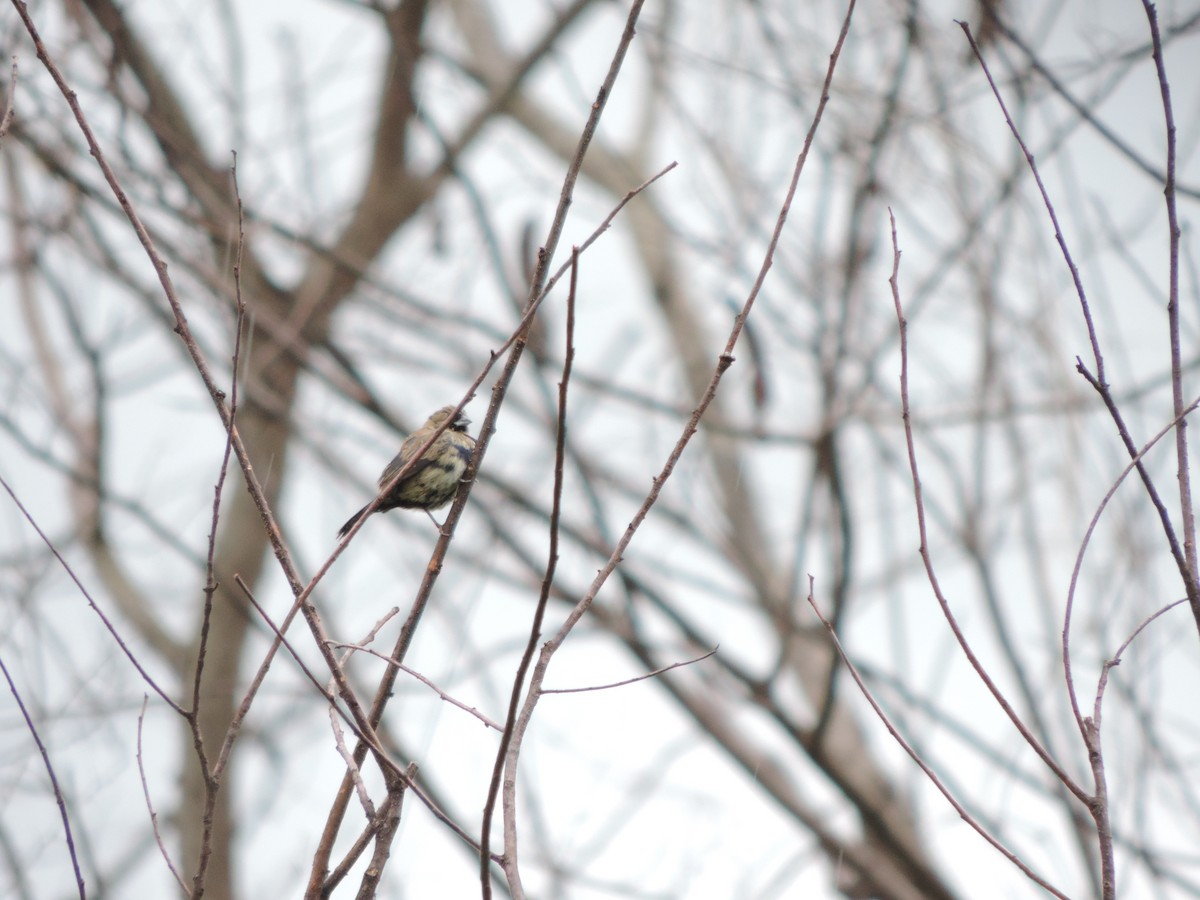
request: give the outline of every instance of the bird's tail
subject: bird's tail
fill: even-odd
[[[363,516],[367,509],[365,505],[364,507],[351,516],[341,528],[338,533],[338,539],[343,538]]]

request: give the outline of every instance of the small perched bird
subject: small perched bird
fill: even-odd
[[[396,508],[432,510],[441,508],[452,500],[475,447],[475,440],[465,432],[470,421],[460,412],[452,423],[433,443],[403,478],[386,493],[375,511],[383,512]],[[381,492],[436,430],[454,414],[455,406],[446,406],[433,413],[421,427],[404,441],[399,451],[384,470],[378,481]],[[343,525],[337,535],[343,538],[368,509],[365,505]]]

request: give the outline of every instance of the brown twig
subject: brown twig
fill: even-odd
[[[1184,573],[1187,593],[1197,624],[1200,628],[1200,567],[1198,567],[1187,433],[1187,421],[1184,415],[1184,397],[1179,310],[1180,225],[1178,218],[1176,189],[1177,139],[1169,82],[1166,71],[1156,8],[1150,0],[1143,0],[1143,6],[1147,16],[1164,117],[1166,148],[1165,176],[1163,188],[1167,217],[1169,246],[1168,265],[1168,316],[1173,410],[1177,421],[1175,436],[1184,554],[1188,570]]]
[[[1129,462],[1115,480],[1098,505],[1089,523],[1077,552],[1069,583],[1063,620],[1062,639],[1062,649],[1065,679],[1070,703],[1079,730],[1086,740],[1087,729],[1077,698],[1072,669],[1070,646],[1070,634],[1075,598],[1084,558],[1092,536],[1108,504],[1128,475],[1138,465],[1145,454],[1176,426],[1178,419],[1167,424],[1139,450],[1134,459]],[[1200,396],[1183,410],[1181,417],[1187,415],[1200,406]]]
[[[66,803],[47,750],[15,684],[1,656],[0,668],[38,750],[47,773],[63,825],[69,857],[71,861],[80,898],[86,900],[85,882],[80,868],[72,833]]]
[[[515,791],[519,753],[523,738],[541,694],[541,689],[550,660],[578,622],[590,608],[598,593],[623,559],[626,550],[652,508],[686,448],[698,430],[700,421],[715,396],[724,375],[735,360],[732,354],[770,269],[813,141],[829,100],[833,76],[852,21],[855,0],[849,0],[841,29],[830,58],[818,105],[796,161],[788,188],[756,278],[732,325],[725,347],[718,359],[710,381],[658,475],[652,478],[652,487],[583,597],[574,606],[554,636],[543,645],[521,708],[514,725],[513,736],[505,762],[506,777],[503,781],[506,844],[505,867],[515,898],[523,896],[512,878],[516,874]]]
[[[369,735],[359,730],[357,720],[336,704],[337,696],[325,689],[299,657],[278,626],[269,618],[240,576],[235,575],[235,581],[246,594],[248,599],[275,634],[275,646],[282,646],[286,648],[302,671],[330,706],[354,732],[358,740],[356,755],[359,747],[366,747],[370,749],[385,776],[404,776],[406,769],[391,759],[372,731]],[[407,785],[430,812],[472,847],[477,847],[471,836],[448,816],[416,782]],[[220,773],[220,768],[227,760],[227,755],[219,759],[215,770]],[[326,638],[323,644],[331,649],[336,643]],[[317,896],[321,896],[326,893],[319,884]],[[223,751],[231,744],[227,737]],[[355,755],[359,766],[362,760]]]
[[[346,763],[348,773],[351,777],[368,822],[375,820],[377,814],[366,787],[361,778],[361,771],[358,763],[354,760],[353,755],[346,745],[343,731],[339,722],[339,713],[334,704],[329,704],[328,709],[331,729],[333,734],[337,751]],[[394,607],[374,624],[362,642],[363,645],[367,644],[374,640],[379,630],[399,612],[398,608]],[[355,649],[361,649],[371,653],[375,653],[364,646],[335,643],[335,646],[349,647],[339,661],[344,668]],[[332,693],[332,685],[327,685],[326,692]]]
[[[547,561],[527,642],[513,680],[506,720],[497,751],[482,820],[480,844],[480,872],[482,897],[486,900],[491,897],[490,862],[488,858],[491,827],[509,749],[512,744],[525,681],[541,634],[541,629],[552,588],[558,560],[559,525],[561,517],[563,488],[565,473],[568,390],[574,359],[575,310],[577,296],[579,247],[572,249],[565,332],[565,348],[561,379],[559,383],[552,504],[548,530]],[[504,868],[511,891],[515,897],[523,896],[519,871],[514,810],[509,809],[505,792],[506,802],[504,810]]]
[[[170,708],[182,716],[186,716],[186,711],[157,684],[130,649],[111,621],[98,605],[82,582],[51,540],[40,527],[16,495],[6,480],[0,475],[0,483],[13,500],[22,514],[34,529],[38,535],[79,590],[91,608],[101,620],[107,630],[145,682]]]
[[[233,445],[233,424],[236,418],[238,395],[238,376],[245,319],[245,307],[241,287],[241,266],[245,240],[243,206],[237,180],[237,160],[234,152],[231,167],[231,181],[236,202],[238,231],[233,272],[236,304],[235,330],[231,363],[231,382],[229,400],[229,423],[214,491],[214,496],[205,568],[204,601],[193,678],[192,704],[187,716],[197,763],[201,769],[204,792],[201,841],[196,873],[193,877],[193,891],[195,896],[203,895],[206,873],[212,851],[212,837],[217,794],[220,789],[219,771],[210,767],[201,727],[200,710],[202,678],[205,665],[215,593],[219,585],[215,575],[215,559],[220,511]]]
[[[23,0],[11,0],[35,46],[38,57],[63,95],[96,162],[153,266],[175,321],[175,329],[200,377],[229,436],[249,493],[262,519],[274,552],[292,592],[299,599],[284,622],[284,629],[292,621],[297,608],[303,613],[326,664],[336,679],[340,695],[361,729],[369,733],[373,729],[325,640],[326,635],[314,608],[306,602],[314,584],[305,587],[282,537],[281,531],[226,403],[225,393],[219,386],[191,330],[165,261],[159,253],[149,232],[131,203],[102,150],[74,93],[49,54]],[[266,671],[261,668],[239,710],[239,716],[245,716]],[[225,758],[240,729],[241,717],[230,725],[221,755]],[[267,655],[273,657],[276,646]]]
[[[893,267],[889,282],[899,327],[901,415],[903,420],[920,544],[919,551],[930,585],[945,618],[971,666],[1018,731],[1043,762],[1068,789],[1085,805],[1092,800],[1040,743],[1005,697],[974,652],[962,631],[941,588],[933,563],[928,540],[923,491],[915,447],[915,441],[910,415],[908,384],[908,364],[907,321],[904,315],[898,283],[900,256],[895,218],[889,207],[889,215],[893,248]]]
[[[377,815],[375,820],[371,821],[347,852],[343,860],[331,870],[327,877],[317,888],[314,896],[318,898],[328,898],[339,883],[344,879],[372,839],[381,823]],[[456,822],[437,805],[421,785],[415,780],[407,784],[407,790],[415,795],[430,813],[475,852],[478,853],[478,845],[472,835]],[[500,863],[502,859],[497,855],[493,855],[493,861]]]
[[[344,648],[347,652],[342,655],[340,661],[344,666],[355,651],[359,651],[377,654],[377,651],[372,650],[367,646],[374,641],[382,627],[399,613],[399,607],[393,607],[376,622],[361,641],[353,643],[332,642],[333,646]]]
[[[1102,701],[1110,671],[1121,663],[1123,655],[1131,643],[1153,622],[1161,616],[1178,606],[1188,601],[1186,597],[1168,604],[1144,619],[1120,646],[1111,658],[1105,661],[1097,685],[1093,708],[1093,717],[1099,731],[1100,716]]]
[[[286,649],[301,672],[316,689],[329,706],[335,709],[355,732],[360,740],[364,740],[364,735],[353,718],[337,705],[338,693],[325,687],[304,661],[298,652],[283,632],[282,628],[273,621],[254,596],[249,586],[239,574],[234,574],[234,581],[244,593],[248,601],[274,634],[276,640]],[[385,751],[373,735],[370,739],[371,747],[378,755],[385,756]],[[221,774],[226,763],[228,753],[223,753],[214,769],[214,773]],[[328,646],[334,643],[326,638],[323,643]],[[227,739],[226,746],[232,744]]]
[[[632,199],[677,167],[678,162],[672,161],[656,173],[626,193],[588,237],[575,249],[581,256],[609,228],[616,217]],[[567,259],[548,279],[537,301],[539,305],[567,272],[572,269],[572,259]],[[532,312],[526,312],[523,321],[531,318]]]
[[[370,842],[381,824],[378,815],[371,821],[349,849],[341,862],[331,870],[327,877],[317,888],[314,896],[318,898],[328,898],[339,883],[344,879]],[[407,790],[415,794],[429,812],[477,854],[478,844],[471,834],[446,814],[433,800],[419,783],[414,780],[407,784]],[[498,855],[493,855],[493,861],[497,863],[503,862]]]
[[[1086,123],[1119,154],[1156,182],[1162,183],[1166,177],[1164,172],[1158,168],[1127,140],[1119,131],[1106,124],[1099,114],[1101,107],[1094,96],[1081,99],[1074,95],[1067,84],[1061,79],[1039,58],[1035,49],[1004,21],[997,4],[992,4],[989,10],[991,24],[1027,58],[1031,70],[1041,76],[1053,92],[1068,105],[1081,121]],[[1194,13],[1187,19],[1177,22],[1172,31],[1174,36],[1193,31],[1200,20],[1200,13]],[[1200,192],[1194,187],[1177,185],[1176,191],[1194,199],[1200,199]],[[1141,55],[1146,48],[1139,47],[1126,54],[1126,58],[1134,54]]]
[[[9,131],[14,117],[15,107],[15,95],[18,77],[18,70],[16,58],[14,53],[11,69],[11,79],[3,113],[0,116],[0,146]]]
[[[160,853],[170,871],[186,896],[191,897],[192,893],[174,864],[164,842],[159,828],[158,817],[151,799],[143,761],[142,748],[143,724],[147,708],[147,697],[145,694],[137,722],[136,749],[136,761],[145,801],[150,818],[154,837]]]
[[[839,655],[861,692],[896,743],[906,752],[965,822],[1034,882],[1060,900],[1070,900],[1067,896],[1053,887],[996,838],[961,804],[933,770],[897,729],[865,683],[857,668],[846,653],[831,622],[823,616],[815,601],[813,590],[813,579],[810,574],[807,601],[826,630]]]
[[[1137,457],[1137,448],[1106,379],[1104,359],[1099,343],[1087,296],[1078,270],[1062,233],[1055,210],[1035,162],[1007,108],[967,23],[958,21],[981,67],[1009,127],[1029,166],[1055,231],[1055,237],[1071,275],[1088,332],[1096,371],[1094,376],[1077,357],[1076,369],[1100,396],[1131,459]],[[1147,469],[1139,460],[1137,469],[1148,496],[1157,511],[1170,551],[1182,578],[1196,624],[1200,630],[1200,587],[1195,578],[1196,569],[1180,545],[1167,508],[1160,496]],[[1173,184],[1173,176],[1168,174],[1169,181]]]
[[[646,673],[624,680],[607,684],[575,688],[564,688],[556,689],[544,688],[540,691],[543,695],[580,693],[607,690],[632,684],[653,678],[675,669],[695,664],[707,659],[716,654],[720,646],[718,646],[695,658],[675,662]]]
[[[327,707],[331,728],[334,738],[336,751],[343,759],[347,766],[347,770],[351,776],[365,816],[369,822],[376,816],[376,809],[362,780],[360,767],[353,759],[353,754],[346,745],[344,734],[339,722],[339,712],[334,704],[330,703]]]
[[[23,0],[11,0],[36,48],[38,57],[62,93],[98,166],[153,266],[175,321],[175,328],[210,397],[227,433],[244,476],[247,489],[261,517],[274,553],[297,600],[282,625],[285,630],[298,610],[302,612],[316,640],[317,646],[337,683],[339,692],[360,732],[372,735],[374,726],[368,719],[337,662],[315,610],[307,600],[314,583],[305,588],[283,539],[280,529],[225,401],[225,394],[218,385],[189,325],[166,264],[108,162],[73,92],[49,54]],[[229,727],[212,771],[218,773],[223,770],[246,715],[278,647],[275,643],[268,653]],[[171,707],[182,714],[183,710],[149,680],[141,666],[126,649],[126,654]],[[371,740],[372,747],[378,750],[378,741]]]
[[[456,498],[449,512],[436,548],[407,619],[398,637],[391,656],[398,661],[403,662],[440,570],[450,537],[465,505],[472,481],[487,452],[500,408],[524,351],[526,338],[538,305],[547,294],[548,269],[561,236],[581,168],[634,35],[634,26],[645,0],[634,0],[608,71],[581,134],[575,153],[565,175],[558,204],[544,246],[540,249],[536,268],[530,283],[525,312],[509,340],[498,351],[494,351],[484,369],[485,374],[507,348],[507,360],[492,389],[492,398],[479,430],[474,454]],[[335,840],[349,800],[350,781],[343,777],[314,856],[306,900],[318,897]],[[390,666],[381,680],[370,713],[371,721],[377,724],[386,706],[399,670]],[[482,373],[464,399],[464,405],[483,378]],[[357,747],[355,759],[362,759],[366,749]]]
[[[198,719],[202,678],[215,591],[219,586],[215,576],[215,557],[221,502],[232,450],[233,427],[227,429],[218,477],[214,487],[214,498],[205,569],[204,603],[194,678],[191,714]],[[237,160],[235,151],[230,171],[237,212],[238,231],[233,269],[236,311],[234,341],[231,357],[231,381],[229,401],[229,418],[231,425],[236,421],[238,394],[238,375],[245,318],[245,307],[241,285],[241,266],[245,240],[243,207],[237,180]]]
[[[360,759],[358,755],[359,748],[366,748],[372,752],[385,777],[396,776],[404,777],[405,768],[391,759],[373,731],[365,732],[360,729],[357,719],[339,706],[336,701],[338,696],[324,688],[311,671],[300,659],[297,653],[283,634],[282,629],[269,618],[240,576],[235,575],[235,580],[246,594],[248,599],[275,634],[275,646],[284,646],[311,683],[356,735],[358,742],[353,757],[359,767],[365,757],[366,749]],[[467,833],[433,802],[427,793],[415,783],[408,785],[430,812],[473,847],[475,843]],[[331,649],[336,643],[324,637],[323,646]],[[218,767],[224,764],[226,756],[218,759]],[[321,884],[316,887],[318,897],[322,894]],[[223,750],[231,744],[228,738]],[[218,774],[221,770],[215,767]]]
[[[382,875],[390,855],[391,846],[400,823],[401,811],[406,784],[411,784],[417,772],[417,765],[412,762],[402,776],[387,776],[387,795],[384,803],[375,819],[376,825],[374,832],[375,848],[370,861],[364,870],[356,900],[375,900]]]
[[[342,882],[370,843],[381,823],[377,816],[368,820],[366,826],[352,844],[341,862],[332,869],[322,887],[319,897],[326,897],[332,895],[333,890]]]
[[[444,701],[470,714],[486,726],[500,732],[504,730],[502,726],[488,717],[477,709],[460,701],[442,689],[430,679],[413,669],[381,652],[362,645],[343,642],[333,642],[334,646],[347,649],[351,651],[364,652],[398,668],[434,691]]]

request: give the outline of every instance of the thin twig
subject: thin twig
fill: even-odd
[[[497,751],[482,820],[480,844],[480,872],[482,897],[486,900],[491,897],[490,862],[488,858],[491,827],[509,749],[512,744],[525,681],[541,635],[541,628],[551,593],[559,556],[558,549],[565,467],[568,391],[574,359],[575,311],[577,298],[579,249],[575,246],[572,250],[565,330],[565,346],[561,380],[559,384],[552,503],[548,529],[547,561],[527,642],[513,680],[506,720]],[[513,897],[523,897],[518,861],[515,810],[509,807],[510,792],[506,784],[504,811],[504,868]]]
[[[327,708],[337,753],[342,757],[347,766],[347,770],[351,775],[360,804],[368,821],[372,820],[376,814],[376,810],[365,785],[362,780],[360,767],[353,759],[353,754],[346,745],[344,733],[339,721],[340,716],[336,704],[330,703]]]
[[[299,653],[283,633],[282,628],[273,621],[254,596],[250,587],[239,574],[234,574],[234,581],[241,588],[247,599],[274,634],[276,638],[288,652],[302,673],[317,690],[328,704],[339,712],[350,727],[354,728],[359,739],[363,739],[363,733],[358,731],[356,722],[341,709],[337,702],[338,694],[334,691],[327,689],[303,660]],[[227,758],[222,757],[213,771],[220,773]],[[371,743],[376,752],[382,754],[383,750],[376,740]],[[325,640],[327,646],[333,641]]]
[[[50,760],[50,756],[34,722],[12,679],[4,662],[4,658],[0,657],[0,672],[4,672],[4,677],[25,723],[42,759],[42,763],[50,780],[50,790],[54,790],[54,802],[59,805],[59,816],[62,821],[62,831],[66,835],[67,845],[67,853],[71,858],[71,864],[79,891],[79,900],[88,900],[88,890],[84,887],[83,872],[79,870],[79,860],[71,833],[71,817],[67,815],[67,803],[59,786],[59,779],[54,773],[54,765]]]
[[[91,153],[153,266],[175,321],[175,329],[196,369],[230,438],[249,493],[262,519],[275,555],[297,602],[282,625],[286,630],[298,607],[310,628],[326,664],[336,679],[340,695],[360,729],[369,733],[373,728],[326,642],[327,637],[315,610],[307,600],[314,583],[305,588],[288,548],[284,544],[281,531],[226,403],[224,392],[219,386],[192,332],[166,263],[107,160],[74,93],[49,54],[23,0],[11,0],[34,44],[39,58],[64,97],[88,146]],[[239,717],[231,724],[217,762],[218,767],[228,755],[242,723]],[[237,714],[243,718],[266,674],[262,666]],[[268,654],[268,661],[278,649],[274,646]]]
[[[0,118],[0,146],[9,131],[14,117],[15,105],[15,98],[18,76],[18,69],[15,53],[12,58],[11,75],[4,111]]]
[[[813,141],[829,100],[833,76],[852,21],[856,0],[849,0],[844,21],[830,58],[819,102],[793,169],[793,173],[757,276],[732,326],[724,349],[718,359],[710,381],[658,475],[652,478],[652,485],[642,504],[584,595],[571,610],[555,635],[543,645],[532,674],[523,705],[515,722],[512,739],[505,762],[504,799],[506,849],[505,867],[515,899],[523,896],[513,877],[516,873],[515,788],[520,747],[541,694],[541,689],[550,660],[579,621],[590,608],[598,593],[621,562],[628,547],[652,508],[686,448],[698,430],[700,421],[716,394],[724,374],[734,362],[733,352],[770,269]]]
[[[391,852],[391,846],[399,826],[405,786],[412,783],[418,768],[416,763],[411,763],[401,778],[385,773],[387,784],[387,793],[385,801],[375,819],[377,824],[374,830],[375,849],[371,859],[364,870],[356,900],[376,900],[378,887]]]
[[[0,667],[31,735],[37,747],[50,782],[63,825],[68,853],[71,861],[80,898],[86,900],[85,882],[80,868],[73,838],[66,803],[47,750],[15,684],[1,656]]]
[[[350,870],[369,844],[380,824],[378,816],[368,820],[367,824],[348,850],[344,858],[329,874],[322,887],[321,897],[330,896],[335,888],[348,875]]]
[[[343,880],[372,839],[380,824],[377,817],[367,827],[347,852],[345,857],[316,888],[313,896],[320,898],[328,898],[338,883]],[[467,845],[473,852],[478,853],[478,844],[472,835],[456,822],[435,803],[419,782],[413,781],[407,784],[407,790],[415,795],[429,812]],[[498,864],[502,862],[500,855],[493,855],[493,861]]]
[[[585,240],[574,249],[581,256],[607,230],[620,212],[630,201],[649,187],[677,167],[678,162],[672,161],[659,171],[625,194],[617,204]],[[539,306],[560,280],[572,267],[572,257],[565,261],[546,282],[546,286],[541,292],[537,302]],[[531,313],[527,312],[525,318],[531,318]]]
[[[1105,382],[1104,360],[1094,322],[1079,271],[1067,246],[1057,215],[1033,157],[1011,116],[987,65],[975,41],[968,24],[960,20],[955,20],[963,31],[980,65],[1012,133],[1030,168],[1054,229],[1054,234],[1068,268],[1080,302],[1096,366],[1098,380]]]
[[[1169,247],[1168,264],[1168,315],[1173,409],[1176,417],[1176,451],[1184,552],[1187,565],[1187,592],[1198,626],[1200,626],[1200,586],[1196,583],[1200,573],[1198,567],[1186,419],[1183,415],[1184,398],[1182,353],[1180,343],[1179,293],[1180,240],[1181,232],[1178,218],[1176,188],[1177,144],[1176,128],[1156,8],[1150,0],[1142,0],[1148,20],[1164,117],[1166,148],[1164,194],[1167,216]]]
[[[275,635],[274,646],[286,648],[302,671],[330,706],[334,708],[355,734],[358,742],[354,756],[360,766],[361,762],[357,755],[359,746],[369,748],[384,774],[397,774],[403,777],[405,769],[389,757],[372,732],[370,739],[360,730],[357,721],[336,703],[337,696],[326,690],[302,661],[282,632],[282,626],[278,626],[271,620],[240,576],[235,574],[234,579],[246,594],[248,599]],[[434,816],[472,847],[477,849],[477,845],[471,836],[439,807],[418,783],[407,785]],[[323,644],[331,649],[336,643],[324,637]],[[223,765],[226,759],[218,758],[218,766]],[[318,896],[322,892],[318,884]]]
[[[336,750],[346,763],[348,773],[352,779],[367,821],[372,823],[376,822],[377,814],[366,787],[362,780],[360,767],[345,743],[344,733],[339,721],[339,712],[334,704],[329,704],[328,708],[331,728],[335,741]],[[347,664],[354,651],[360,649],[372,654],[377,653],[365,646],[374,640],[379,630],[399,612],[398,607],[394,607],[375,623],[360,645],[335,643],[335,646],[348,648],[339,661],[343,667]],[[326,686],[327,694],[332,693],[332,683]],[[370,833],[374,833],[374,823],[369,829]]]
[[[1038,56],[1036,50],[1005,22],[999,7],[994,3],[988,12],[994,26],[1027,58],[1031,70],[1042,77],[1058,97],[1064,101],[1081,120],[1093,128],[1108,144],[1137,168],[1156,182],[1161,183],[1165,180],[1165,173],[1157,168],[1124,137],[1119,130],[1106,124],[1099,114],[1100,106],[1093,97],[1081,99],[1072,94],[1067,84],[1053,73]],[[1200,14],[1194,13],[1188,19],[1178,22],[1172,30],[1173,36],[1194,31],[1200,19]],[[1200,192],[1193,187],[1177,186],[1177,193],[1182,193],[1194,199],[1200,199]],[[1144,47],[1136,47],[1125,55],[1127,59],[1135,54],[1140,56],[1144,51]]]
[[[398,637],[391,655],[397,662],[404,660],[437,578],[455,526],[464,509],[474,476],[486,455],[500,409],[524,352],[527,337],[537,306],[546,295],[548,269],[561,237],[585,156],[597,129],[634,34],[634,27],[645,0],[634,0],[605,78],[599,90],[564,178],[559,200],[530,284],[525,313],[505,347],[509,348],[506,362],[492,389],[490,402],[480,427],[475,450],[455,500],[450,509],[440,537],[408,617]],[[344,777],[331,809],[313,860],[306,900],[319,898],[333,846],[348,804],[351,786],[348,777]],[[388,702],[399,670],[389,666],[380,682],[370,713],[370,722],[378,722]],[[503,350],[493,352],[485,368],[486,372],[499,358]],[[483,378],[482,374],[464,398],[464,404]],[[366,752],[362,746],[356,748],[355,759],[361,759]]]
[[[711,657],[718,652],[719,645],[700,656],[686,660],[678,661],[643,674],[624,680],[607,684],[575,688],[565,688],[557,689],[543,688],[541,692],[543,695],[554,694],[568,694],[607,690],[629,685],[653,678],[675,669],[695,664]]]
[[[991,834],[956,798],[932,769],[899,731],[879,704],[845,651],[832,624],[822,614],[815,601],[813,590],[813,579],[810,574],[807,601],[826,630],[839,655],[865,698],[897,744],[910,756],[930,781],[946,799],[964,821],[1035,883],[1061,900],[1069,900],[1068,896],[1059,891],[1038,875],[1012,851]]]
[[[1114,655],[1104,663],[1098,681],[1093,708],[1093,718],[1099,728],[1102,701],[1109,675],[1111,669],[1119,665],[1125,652],[1129,646],[1150,624],[1163,615],[1178,606],[1188,601],[1185,596],[1163,607],[1144,619],[1122,644],[1118,648]]]
[[[920,545],[919,552],[932,590],[945,618],[971,666],[1018,731],[1039,757],[1072,794],[1086,805],[1091,799],[1059,764],[1026,725],[1005,697],[974,652],[962,631],[941,588],[932,560],[927,531],[923,491],[915,447],[915,441],[910,415],[908,368],[907,324],[900,296],[898,281],[901,252],[899,248],[894,214],[889,207],[889,215],[893,248],[893,268],[889,281],[899,328],[901,416],[903,420]]]
[[[1072,670],[1070,647],[1070,635],[1074,603],[1084,558],[1095,530],[1110,501],[1126,478],[1155,445],[1177,425],[1176,419],[1165,426],[1142,447],[1117,477],[1098,505],[1088,525],[1077,552],[1069,583],[1063,620],[1062,647],[1065,677],[1069,700],[1079,732],[1086,737],[1087,731],[1077,697]],[[1199,396],[1181,412],[1181,417],[1188,415],[1200,406]]]
[[[453,705],[476,718],[486,726],[499,732],[503,730],[502,726],[494,721],[474,707],[469,706],[442,689],[434,682],[419,672],[383,653],[362,645],[343,642],[333,642],[334,646],[352,651],[364,652],[398,668],[434,691],[444,701]]]
[[[111,621],[98,605],[82,582],[51,540],[42,530],[22,503],[6,480],[0,475],[0,482],[26,519],[77,587],[91,608],[101,620],[107,630],[145,682],[170,708],[182,716],[186,717],[186,711],[157,684],[127,645]]]
[[[219,585],[215,575],[215,560],[221,504],[233,447],[233,437],[238,397],[238,377],[245,320],[245,306],[241,288],[241,266],[245,240],[243,207],[237,180],[237,158],[234,152],[231,167],[231,181],[237,209],[238,232],[233,270],[236,306],[235,330],[231,360],[231,382],[229,402],[229,419],[222,457],[215,486],[205,569],[204,601],[193,679],[192,704],[187,716],[198,764],[201,768],[204,791],[201,840],[196,872],[193,878],[193,890],[196,896],[202,896],[212,849],[212,838],[215,821],[214,811],[220,786],[219,772],[210,767],[209,758],[200,724],[201,687],[207,652],[215,593]]]
[[[226,431],[223,453],[214,490],[214,498],[205,570],[205,598],[193,685],[192,714],[198,717],[201,692],[201,684],[214,597],[218,584],[215,577],[215,557],[221,502],[233,445],[232,437],[238,402],[238,377],[245,320],[245,303],[242,295],[241,269],[245,238],[243,205],[237,179],[237,160],[235,151],[230,171],[237,212],[238,232],[233,270],[236,310],[234,339],[231,357],[231,381],[229,403],[229,427]]]
[[[142,754],[143,744],[143,724],[147,708],[147,695],[144,695],[143,702],[137,721],[136,750],[136,760],[146,805],[149,815],[155,840],[161,855],[172,874],[186,896],[191,897],[192,892],[176,868],[166,847],[159,828],[158,817],[153,805],[149,790]]]
[[[1106,379],[1104,360],[1087,298],[1079,272],[1062,233],[1054,207],[1036,164],[1007,108],[967,23],[958,21],[986,77],[1008,125],[1030,168],[1055,231],[1056,240],[1070,272],[1088,332],[1096,370],[1094,376],[1077,357],[1076,369],[1100,396],[1113,420],[1129,457],[1137,458],[1136,446]],[[1195,569],[1180,545],[1167,508],[1160,496],[1147,469],[1139,460],[1137,469],[1147,493],[1158,514],[1169,547],[1184,584],[1198,629],[1200,629],[1200,585],[1196,583]]]

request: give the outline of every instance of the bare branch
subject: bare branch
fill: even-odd
[[[147,706],[147,698],[144,694],[141,710],[138,716],[137,727],[136,760],[146,806],[150,819],[155,840],[161,855],[169,870],[185,895],[191,898],[192,892],[178,871],[165,845],[159,828],[158,819],[150,794],[143,761],[143,727]]]
[[[0,482],[13,500],[22,514],[35,530],[38,535],[79,590],[91,608],[101,620],[124,654],[132,664],[145,682],[168,706],[181,715],[185,715],[185,711],[165,692],[149,674],[128,646],[108,617],[97,604],[87,589],[47,535],[42,530],[16,495],[6,480],[0,475]]]
[[[889,282],[899,325],[901,414],[903,421],[920,544],[919,551],[929,583],[945,618],[963,652],[981,680],[1017,730],[1042,761],[1067,788],[1086,806],[1091,799],[1041,744],[1003,694],[974,652],[962,631],[942,589],[934,568],[928,540],[923,490],[919,471],[911,422],[908,386],[908,361],[907,324],[903,310],[898,282],[900,257],[895,219],[889,210],[893,248],[893,268]]]
[[[1035,162],[1007,108],[967,24],[960,21],[960,25],[977,58],[1012,133],[1027,161],[1055,230],[1055,236],[1072,278],[1087,328],[1096,370],[1094,375],[1086,369],[1081,361],[1077,361],[1077,370],[1099,394],[1111,416],[1129,456],[1136,460],[1136,447],[1106,379],[1104,359],[1087,296],[1078,270],[1060,227],[1058,217]],[[1139,462],[1136,469],[1158,514],[1167,540],[1184,584],[1197,626],[1200,631],[1200,585],[1195,576],[1196,569],[1180,546],[1166,506],[1162,501],[1147,469]]]
[[[563,694],[599,691],[625,686],[653,678],[675,669],[695,664],[711,657],[717,653],[718,647],[714,648],[697,657],[672,663],[649,672],[624,680],[607,684],[575,688],[565,688],[555,689],[545,688],[540,692],[544,695],[555,694]]]
[[[80,898],[86,900],[85,884],[77,856],[65,800],[47,750],[16,686],[2,658],[0,658],[0,669],[18,706],[27,728],[37,747],[48,776],[63,826],[67,848]]]
[[[832,624],[823,616],[814,599],[812,577],[808,576],[810,581],[807,600],[817,617],[825,627],[840,656],[860,690],[892,737],[919,767],[965,822],[1034,882],[1060,900],[1070,899],[1032,870],[1028,865],[990,833],[958,800],[894,725],[879,704],[846,653]]]

